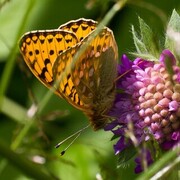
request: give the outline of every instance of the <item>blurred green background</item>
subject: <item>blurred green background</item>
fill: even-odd
[[[28,31],[35,30],[56,29],[62,24],[74,19],[77,19],[82,17],[100,21],[116,2],[112,0],[43,0],[0,0],[0,105],[1,109],[0,120],[0,179],[38,179],[38,176],[34,176],[35,170],[45,174],[44,180],[47,174],[48,179],[54,179],[79,180],[84,179],[88,180],[101,178],[106,179],[135,179],[137,175],[135,175],[133,170],[134,166],[130,161],[127,166],[117,168],[117,158],[114,154],[113,147],[114,142],[110,141],[112,134],[102,130],[95,132],[90,128],[86,129],[68,150],[64,156],[60,156],[60,153],[70,142],[65,143],[58,149],[53,148],[56,144],[88,124],[87,118],[80,112],[63,100],[54,95],[50,99],[45,105],[43,110],[31,124],[25,117],[28,109],[36,102],[37,104],[41,102],[47,94],[48,90],[28,71],[19,53],[18,46],[18,41],[22,34]],[[144,19],[147,24],[153,29],[159,39],[163,41],[166,25],[174,7],[180,13],[180,0],[174,0],[170,1],[166,0],[148,0],[140,1],[133,0],[128,4],[112,18],[110,22],[107,26],[113,30],[119,49],[119,58],[124,53],[131,52],[135,50],[133,43],[131,32],[132,23],[138,31],[138,16]],[[29,163],[29,168],[23,168],[24,160],[26,164],[33,160],[33,164]],[[13,157],[13,152],[17,153]]]

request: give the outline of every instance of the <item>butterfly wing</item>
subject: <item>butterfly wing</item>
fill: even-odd
[[[89,20],[82,18],[77,20],[71,21],[67,23],[60,26],[59,29],[53,30],[32,31],[25,34],[21,39],[19,44],[20,48],[20,51],[26,63],[32,72],[43,84],[49,88],[51,87],[54,82],[54,80],[52,72],[52,68],[57,57],[57,56],[65,50],[75,45],[80,41],[86,37],[90,32],[94,30],[97,24],[98,23],[94,21],[89,19]],[[68,61],[63,61],[60,68],[64,69],[65,66]],[[63,96],[57,92],[56,92],[59,96]]]
[[[64,99],[65,99],[71,104],[77,108],[84,111],[84,103],[85,102],[81,101],[80,97],[77,92],[75,83],[76,83],[72,78],[74,71],[72,71],[71,66],[73,59],[74,56],[79,49],[80,44],[77,44],[77,45],[65,51],[58,56],[53,67],[53,76],[55,80],[56,88],[57,92],[62,95]]]
[[[102,128],[106,124],[107,120],[105,116],[112,106],[115,96],[115,79],[117,76],[117,69],[118,51],[117,46],[112,32],[109,28],[104,28],[90,43],[88,47],[81,58],[75,64],[74,74],[72,78],[74,82],[78,81],[77,79],[79,78],[79,82],[76,86],[76,90],[81,98],[81,101],[89,105],[92,112],[86,111],[84,112],[89,116],[91,124],[95,130]],[[88,40],[86,37],[82,43],[86,44]],[[83,76],[79,74],[78,72],[83,72]]]
[[[73,20],[67,23],[60,26],[59,29],[64,30],[71,32],[73,32],[76,36],[79,42],[83,40],[86,37],[96,28],[97,24],[97,22],[90,19],[87,19],[81,18],[77,20]]]
[[[65,51],[59,55],[54,65],[53,69],[53,73],[56,80],[59,81],[57,88],[60,94],[64,94],[64,98],[70,103],[77,108],[85,112],[90,118],[94,129],[98,129],[102,127],[105,122],[98,121],[98,119],[102,119],[103,114],[105,114],[110,107],[114,99],[114,89],[115,91],[114,81],[117,74],[117,62],[118,52],[116,44],[114,37],[112,33],[108,28],[104,28],[89,44],[84,53],[79,52],[81,51],[83,44],[87,43],[89,37],[86,37],[82,42],[71,48]],[[66,61],[70,68],[62,70],[62,64]],[[73,66],[74,58],[77,53],[81,53]]]
[[[60,30],[49,30],[45,31],[32,31],[27,33],[21,38],[19,46],[20,46],[20,50],[26,63],[34,75],[46,86],[50,88],[54,82],[52,71],[52,68],[54,64],[54,62],[60,53],[72,46],[74,46],[78,41],[74,33]]]

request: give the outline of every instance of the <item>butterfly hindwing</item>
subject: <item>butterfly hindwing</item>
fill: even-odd
[[[73,20],[67,23],[60,26],[59,29],[65,30],[68,31],[75,33],[76,36],[79,42],[81,41],[91,33],[96,28],[97,24],[97,22],[90,19],[87,19],[81,18],[77,20]]]
[[[87,111],[86,113],[91,117],[92,124],[96,125],[101,117],[109,110],[114,99],[115,93],[115,83],[114,81],[117,75],[117,65],[118,53],[117,46],[112,33],[108,28],[104,28],[89,44],[86,50],[75,64],[74,74],[72,78],[74,82],[79,82],[76,85],[76,89],[83,102],[90,106],[92,111],[89,115]],[[86,37],[81,45],[82,46],[88,41],[88,37]],[[79,78],[79,81],[75,80]],[[81,47],[78,48],[81,49]]]
[[[74,106],[79,109],[83,110],[89,117],[90,115],[93,122],[92,123],[96,129],[96,124],[101,117],[110,107],[113,101],[115,93],[115,86],[114,81],[117,75],[117,59],[118,55],[117,52],[117,48],[112,32],[108,28],[104,28],[88,45],[85,52],[81,53],[82,46],[89,40],[87,36],[82,42],[60,54],[56,60],[53,69],[53,73],[56,78],[54,78],[58,81],[58,88],[59,93],[65,96],[64,98]],[[65,60],[66,62],[66,69],[61,68]],[[78,59],[75,59],[75,55],[79,54]],[[97,119],[95,121],[95,115]],[[73,66],[73,61],[75,62]],[[94,115],[94,110],[96,112]]]

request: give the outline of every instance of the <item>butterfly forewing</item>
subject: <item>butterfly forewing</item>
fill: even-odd
[[[56,60],[54,65],[53,68],[53,76],[57,83],[57,92],[63,97],[70,103],[77,108],[83,110],[85,109],[84,102],[82,102],[78,93],[77,92],[75,82],[72,78],[74,71],[71,70],[69,73],[66,68],[66,67],[70,66],[72,62],[73,58],[75,54],[79,49],[79,45],[78,45],[71,48],[60,54]]]
[[[73,33],[60,30],[51,30],[47,31],[34,31],[27,33],[21,38],[20,43],[20,50],[23,56],[26,63],[35,76],[44,84],[48,87],[51,87],[54,81],[52,73],[52,68],[56,59],[58,55],[68,48],[75,45],[77,43],[77,39],[75,35]]]

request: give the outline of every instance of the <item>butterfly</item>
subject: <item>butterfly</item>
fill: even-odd
[[[107,114],[111,107],[115,98],[115,79],[117,76],[117,71],[118,49],[113,33],[108,27],[103,27],[101,31],[96,36],[92,38],[92,35],[96,30],[98,23],[90,19],[79,18],[81,19],[69,21],[68,23],[61,25],[58,29],[48,30],[40,30],[28,32],[21,37],[19,45],[20,51],[27,65],[32,72],[46,87],[50,88],[55,87],[55,94],[68,101],[72,105],[78,109],[83,111],[89,118],[91,124],[94,130],[97,130],[104,127],[109,120]],[[85,50],[81,53],[78,52],[86,45]],[[75,56],[79,53],[79,55],[75,62]]]

